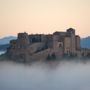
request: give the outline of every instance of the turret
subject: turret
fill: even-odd
[[[70,34],[76,35],[75,34],[75,30],[76,29],[71,28],[67,29],[67,33]]]
[[[75,29],[71,28],[70,28],[68,29],[67,30],[67,34],[70,36],[71,40],[71,53],[74,55],[76,51],[76,47],[75,36]]]
[[[80,38],[77,34],[75,37],[76,45],[76,50],[80,50]]]
[[[17,39],[18,43],[18,46],[20,46],[20,48],[25,48],[30,44],[28,34],[24,32],[25,33],[18,33],[18,41]]]

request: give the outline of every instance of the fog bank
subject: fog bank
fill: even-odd
[[[0,62],[0,90],[90,90],[90,64],[89,62],[85,64],[85,63],[68,62],[57,62],[41,63],[36,63],[31,65],[19,64],[11,62]]]

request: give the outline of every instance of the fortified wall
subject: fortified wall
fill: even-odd
[[[46,34],[48,35],[40,34],[34,34],[28,35],[26,32],[22,33],[18,33],[18,37],[17,40],[14,40],[10,41],[10,46],[7,50],[7,52],[8,56],[12,59],[17,60],[28,62],[32,60],[45,60],[49,58],[57,58],[64,57],[65,55],[69,56],[73,55],[71,56],[76,56],[81,57],[82,55],[87,56],[89,53],[90,55],[90,51],[89,49],[81,48],[80,43],[80,36],[79,36],[75,34],[75,30],[72,28],[70,28],[65,31],[67,32],[59,32],[57,31],[52,34]]]

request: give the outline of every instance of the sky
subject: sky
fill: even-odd
[[[66,29],[71,28],[71,27],[75,29],[76,29],[76,34],[81,36],[82,37],[90,36],[90,0],[0,0],[0,37],[2,37],[12,35],[17,35],[17,33],[22,32],[27,32],[29,34],[38,34],[36,33],[45,34],[52,33],[56,31],[66,31]]]

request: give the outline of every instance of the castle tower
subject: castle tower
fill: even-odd
[[[63,56],[64,52],[63,47],[63,43],[62,39],[61,39],[59,34],[58,33],[54,33],[53,36],[53,50],[55,54],[58,58]]]
[[[19,33],[18,36],[18,41],[17,39],[18,43],[17,41],[19,47],[21,48],[25,48],[30,44],[29,39],[29,38],[28,34],[24,32],[25,33]]]
[[[71,38],[71,53],[74,55],[76,51],[76,47],[75,38],[75,29],[71,28],[67,29],[67,34],[69,34]]]
[[[67,36],[65,37],[64,38],[64,53],[69,55],[71,51],[71,37]]]
[[[80,38],[77,34],[75,37],[76,45],[76,50],[80,50]]]

